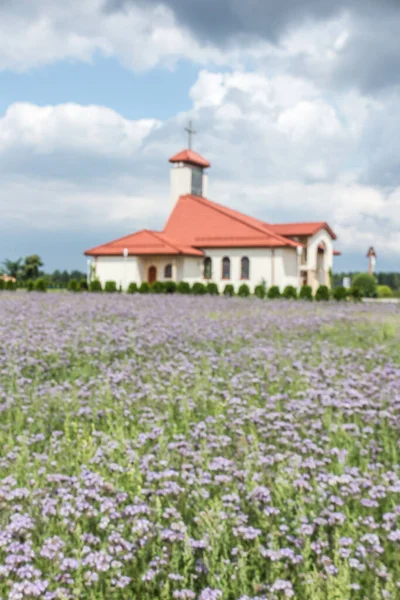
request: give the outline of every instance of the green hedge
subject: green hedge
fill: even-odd
[[[74,292],[78,292],[79,290],[78,286],[78,282],[75,280],[73,279],[69,281],[68,286],[68,291]]]
[[[381,298],[392,298],[394,294],[393,295],[393,291],[389,286],[385,285],[380,285],[377,287],[378,297]]]
[[[191,289],[191,293],[195,295],[204,295],[206,292],[206,288],[204,284],[200,282],[195,282],[192,287]]]
[[[280,290],[278,286],[273,286],[268,290],[268,294],[267,295],[269,299],[276,299],[281,297],[281,295]]]
[[[150,287],[150,292],[155,294],[159,294],[164,292],[164,286],[162,282],[160,281],[155,281]]]
[[[334,288],[332,292],[332,294],[333,298],[337,301],[345,301],[348,295],[348,291],[345,287],[341,286],[337,286],[339,287]]]
[[[189,283],[187,282],[182,281],[178,283],[176,291],[181,294],[189,294],[191,293],[191,289]]]
[[[92,292],[99,293],[97,292],[102,292],[102,286],[100,281],[96,279],[90,282],[89,291]]]
[[[328,301],[330,298],[330,293],[329,288],[325,285],[320,285],[317,290],[315,298],[318,301]]]
[[[104,291],[107,293],[115,293],[118,291],[116,282],[111,280],[105,282]]]
[[[231,284],[226,284],[222,295],[231,297],[235,295],[235,293],[234,286]]]
[[[299,298],[303,300],[311,301],[313,300],[312,287],[308,285],[303,285],[300,290]]]
[[[34,287],[35,291],[40,292],[45,292],[47,291],[47,287],[46,280],[43,278],[38,278],[35,282]]]
[[[266,296],[266,290],[265,285],[261,284],[259,285],[257,285],[254,290],[254,295],[258,298],[260,299],[264,299]]]
[[[219,295],[219,289],[216,283],[210,282],[206,285],[206,293],[210,295]]]
[[[176,292],[177,290],[177,284],[173,281],[167,281],[165,282],[164,283],[164,292],[168,294],[172,294]]]
[[[150,292],[150,287],[148,283],[147,282],[143,282],[140,286],[139,289],[139,293],[144,294],[146,294]]]
[[[250,290],[248,285],[246,284],[241,284],[238,290],[238,296],[243,298],[245,297],[249,297],[250,295]]]
[[[287,285],[289,286],[286,286],[283,292],[282,297],[286,299],[297,299],[297,291],[295,287],[291,285]]]
[[[127,293],[132,294],[137,293],[138,291],[138,287],[136,283],[135,282],[131,282],[128,287],[127,292]]]

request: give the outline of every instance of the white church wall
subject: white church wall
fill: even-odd
[[[123,289],[127,288],[130,282],[135,282],[140,284],[140,276],[137,257],[133,256],[130,256],[125,259],[121,256],[99,256],[96,261],[96,275],[103,287],[106,281],[115,281],[118,287],[121,285]]]
[[[278,256],[277,257],[276,281],[276,285],[278,285],[282,291],[286,286],[291,285],[297,288],[299,285],[300,277],[298,259],[297,253],[295,248],[280,248],[277,252]]]
[[[202,271],[203,259],[200,257],[196,257],[186,256],[182,257],[181,268],[180,272],[181,276],[180,280],[185,281],[191,284],[202,280]]]
[[[205,255],[211,257],[212,261],[212,278],[208,280],[203,279],[203,264],[201,267],[201,277],[200,281],[204,283],[211,281],[218,284],[220,291],[223,291],[226,284],[232,284],[237,292],[241,284],[246,283],[253,292],[255,286],[261,284],[264,280],[269,288],[272,274],[271,265],[271,250],[258,248],[214,248],[212,249],[204,249]],[[249,280],[245,280],[241,279],[241,261],[242,257],[248,257],[250,262],[250,276]],[[231,262],[231,279],[222,279],[222,261],[225,256],[229,257]]]

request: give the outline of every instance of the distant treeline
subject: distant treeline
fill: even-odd
[[[381,272],[374,274],[378,282],[378,285],[384,285],[390,287],[394,291],[400,291],[400,273],[396,272]],[[348,277],[352,280],[359,272],[348,272],[346,273],[332,273],[332,286],[335,287],[342,286],[344,278]]]
[[[87,278],[86,274],[77,270],[70,271],[64,270],[65,271],[56,270],[51,273],[46,273],[42,268],[44,264],[40,256],[36,254],[25,257],[11,260],[5,258],[0,267],[0,275],[5,274],[15,279],[18,287],[25,287],[31,281],[35,281],[40,278],[45,280],[46,286],[50,288],[67,288],[70,281],[73,280],[79,282]]]

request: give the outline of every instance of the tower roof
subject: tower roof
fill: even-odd
[[[208,168],[211,166],[209,162],[196,152],[189,149],[185,149],[180,152],[169,159],[169,163],[177,163],[181,162],[186,163],[203,168]]]

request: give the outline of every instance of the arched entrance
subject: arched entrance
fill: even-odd
[[[317,253],[317,280],[320,285],[326,285],[326,246],[325,242],[322,241],[318,246]]]
[[[157,279],[157,267],[153,265],[148,268],[148,282],[149,284],[153,284]]]

